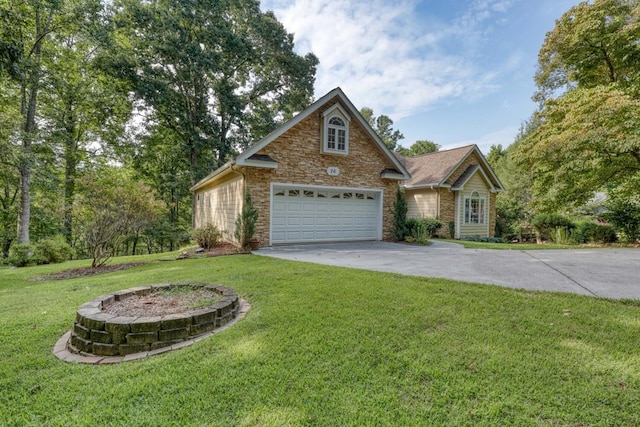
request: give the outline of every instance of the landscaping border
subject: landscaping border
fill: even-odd
[[[82,305],[77,311],[73,328],[60,339],[54,348],[54,355],[63,360],[90,363],[113,363],[161,353],[186,346],[210,335],[214,332],[243,316],[250,306],[244,301],[240,301],[236,292],[232,289],[223,286],[200,283],[176,283],[137,287],[101,296]],[[162,289],[167,289],[178,286],[200,287],[213,291],[222,297],[221,300],[206,308],[181,313],[150,317],[128,317],[112,315],[104,312],[102,308],[114,302],[124,300],[135,295],[144,296]]]

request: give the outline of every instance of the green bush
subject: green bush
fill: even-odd
[[[577,223],[575,228],[572,233],[572,240],[576,243],[582,244],[587,243],[611,243],[616,241],[617,237],[615,231],[611,225],[602,225],[587,221],[583,221]]]
[[[62,235],[57,236],[42,240],[37,243],[35,249],[35,254],[39,263],[49,264],[56,263],[60,263],[68,260],[75,255],[75,251],[70,246]]]
[[[393,236],[396,241],[400,241],[404,239],[407,235],[410,235],[407,224],[407,213],[408,209],[405,196],[398,186],[396,193],[396,199],[394,202],[394,211],[393,209],[394,219]]]
[[[568,218],[562,215],[556,214],[539,214],[534,217],[531,223],[536,232],[538,240],[550,240],[556,243],[562,243],[568,241],[571,230],[575,229],[575,224]]]
[[[427,244],[429,238],[435,237],[436,234],[443,224],[439,219],[433,218],[411,218],[406,220],[406,235],[412,237],[414,241],[420,244]]]
[[[35,249],[32,245],[28,244],[20,244],[15,243],[11,247],[9,251],[9,256],[8,260],[11,265],[18,267],[23,267],[38,264],[38,259],[35,254]]]
[[[607,212],[603,214],[603,218],[612,224],[615,229],[620,232],[627,241],[632,242],[636,242],[640,237],[640,203],[628,200],[612,200],[606,204]]]
[[[250,242],[255,233],[255,227],[259,216],[259,212],[253,205],[251,197],[248,191],[246,191],[242,210],[236,219],[235,226],[235,231],[234,235],[238,242],[239,242],[243,249],[248,249],[250,245]]]
[[[222,232],[214,225],[208,222],[204,227],[193,230],[193,237],[197,244],[204,249],[209,249],[216,246],[220,241],[222,237]]]

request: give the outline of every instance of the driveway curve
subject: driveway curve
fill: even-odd
[[[462,245],[435,240],[428,246],[418,246],[387,242],[359,242],[277,246],[253,251],[258,255],[322,264],[427,277],[442,278],[530,290],[565,292],[614,299],[640,299],[640,249],[586,249],[564,250],[509,250],[465,249]]]

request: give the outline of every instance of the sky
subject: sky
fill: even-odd
[[[406,137],[399,143],[407,148],[417,140],[428,139],[448,149],[476,143],[485,155],[493,144],[501,144],[504,148],[513,142],[522,124],[530,118],[537,105],[530,99],[535,90],[534,77],[537,65],[537,57],[547,32],[553,29],[556,20],[580,0],[262,0],[262,10],[273,10],[278,19],[294,37],[296,52],[303,55],[312,51],[319,59],[315,87],[315,99],[319,98],[336,87],[340,87],[357,108],[371,107],[376,115],[385,114],[394,121],[394,129],[400,130]]]

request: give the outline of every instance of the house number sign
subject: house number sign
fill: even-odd
[[[327,170],[327,174],[330,176],[338,176],[340,173],[340,169],[337,167],[328,167]]]

